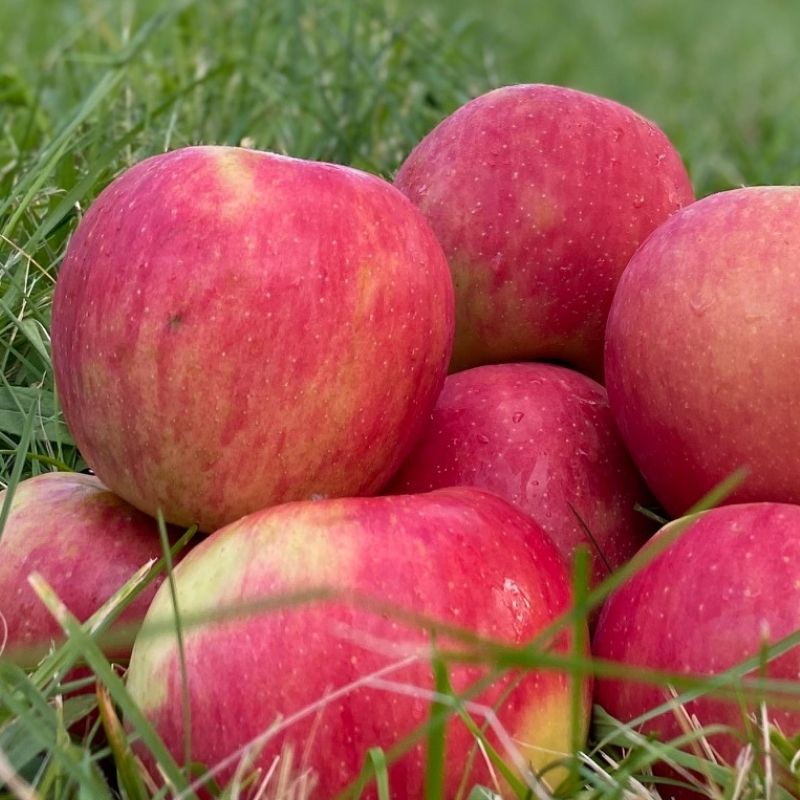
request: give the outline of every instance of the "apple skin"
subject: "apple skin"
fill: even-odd
[[[419,143],[397,173],[395,184],[423,211],[445,249],[456,286],[456,331],[451,372],[487,363],[542,360],[560,360],[598,379],[602,377],[604,328],[614,289],[630,257],[645,237],[671,214],[694,199],[693,190],[678,153],[658,127],[629,108],[611,100],[564,87],[537,84],[502,87],[472,100],[449,116]]]
[[[672,516],[679,516],[738,467],[745,467],[750,473],[725,502],[800,502],[800,459],[785,456],[800,450],[800,386],[794,366],[800,359],[800,340],[795,333],[800,310],[800,187],[755,187],[714,194],[680,211],[659,228],[635,254],[621,280],[609,316],[605,351],[606,381],[610,405],[627,446],[653,492]]]
[[[634,508],[637,503],[648,505],[651,497],[624,447],[611,416],[604,388],[587,376],[561,366],[530,363],[480,366],[448,376],[429,422],[418,443],[387,489],[392,492],[411,493],[459,485],[475,486],[498,494],[537,520],[569,561],[578,545],[587,545],[593,557],[593,580],[598,582],[633,556],[655,530],[652,523]],[[592,533],[588,536],[576,513]]]
[[[216,532],[192,551],[175,572],[179,608],[184,616],[230,607],[245,601],[323,586],[373,599],[515,645],[527,642],[571,605],[568,569],[553,543],[534,521],[494,495],[466,487],[421,495],[294,502],[252,514]],[[413,624],[343,598],[281,609],[187,630],[185,644],[192,727],[192,760],[212,766],[282,719],[312,705],[334,691],[429,646],[429,636]],[[362,685],[300,720],[268,741],[253,765],[265,767],[289,744],[318,779],[317,797],[333,797],[358,775],[369,747],[388,747],[423,723],[430,712],[429,700]],[[496,713],[521,750],[537,767],[570,749],[569,678],[561,672],[527,672]],[[175,637],[150,637],[135,642],[127,688],[177,759],[183,754],[180,666]],[[445,797],[454,797],[474,740],[459,719],[449,722],[445,783]],[[402,797],[423,797],[424,751],[421,743],[389,769],[392,793]],[[431,668],[426,649],[419,660],[387,676],[390,681],[432,689]],[[485,673],[484,667],[454,665],[449,676],[457,692]],[[149,610],[145,625],[172,617],[169,593],[160,591]],[[502,678],[479,698],[492,705],[510,684]],[[582,732],[588,724],[591,685],[585,683]],[[471,778],[490,781],[479,754]],[[231,778],[235,764],[219,775],[222,785]],[[555,646],[569,646],[565,633]]]
[[[800,506],[775,503],[754,503],[723,506],[697,516],[675,542],[605,601],[593,639],[593,654],[596,658],[687,674],[714,675],[758,653],[765,643],[774,643],[800,628]],[[625,723],[668,700],[667,689],[626,681],[597,678],[595,702]],[[741,707],[736,703],[704,697],[686,704],[686,710],[704,725],[722,723],[738,731],[745,730]],[[764,676],[795,681],[800,673],[800,652],[795,648],[768,664]],[[647,722],[643,730],[667,741],[683,733],[674,714],[667,713]],[[769,706],[769,718],[788,735],[800,733],[800,711]],[[732,735],[713,735],[709,741],[731,765],[744,744]],[[650,541],[654,545],[675,523],[669,524]],[[689,797],[691,793],[677,792],[678,796]]]
[[[230,147],[191,147],[152,157],[127,170],[100,194],[74,233],[58,277],[53,306],[52,334],[55,377],[65,417],[86,462],[113,491],[149,514],[161,508],[168,521],[209,531],[265,506],[314,495],[374,494],[388,480],[410,449],[442,386],[453,337],[453,285],[442,250],[421,214],[391,184],[353,169]]]
[[[163,554],[156,521],[131,506],[110,492],[96,477],[78,473],[49,472],[20,482],[15,489],[9,513],[0,541],[0,611],[8,633],[7,650],[47,647],[51,641],[63,641],[63,631],[28,583],[28,576],[36,571],[45,578],[68,608],[81,621],[85,621],[144,565]],[[118,622],[136,623],[142,619],[160,582],[157,578],[118,616]],[[129,646],[111,654],[116,658],[126,659],[131,652]],[[5,491],[0,494],[0,507],[5,499]]]

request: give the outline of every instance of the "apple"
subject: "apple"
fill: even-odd
[[[605,355],[607,387],[611,408],[627,446],[657,498],[674,517],[684,513],[707,492],[741,466],[750,474],[728,498],[727,502],[800,502],[800,459],[788,456],[800,449],[800,380],[794,367],[800,358],[800,339],[795,331],[800,310],[800,187],[755,187],[714,194],[682,210],[661,226],[635,254],[621,280],[609,315]]]
[[[800,506],[776,503],[750,503],[719,507],[698,515],[671,545],[608,598],[602,610],[593,639],[593,656],[630,665],[695,675],[715,675],[759,653],[765,644],[776,642],[800,628]],[[595,702],[625,723],[664,703],[671,695],[665,686],[646,685],[632,680],[597,679]],[[743,734],[747,715],[758,712],[758,702],[747,704],[704,696],[685,704],[686,713],[696,716],[700,725],[723,724]],[[800,670],[800,653],[795,647],[763,668],[763,676],[796,681]],[[667,741],[684,733],[674,713],[665,713],[644,724],[643,731]],[[790,736],[800,733],[800,710],[769,705],[769,720]],[[730,765],[746,742],[732,735],[710,735],[709,741]],[[674,530],[672,522],[654,537],[643,552]]]
[[[231,147],[191,147],[149,158],[126,171],[100,194],[75,231],[59,273],[53,305],[52,338],[55,378],[65,417],[86,462],[113,491],[149,514],[160,508],[168,521],[209,531],[265,506],[314,495],[374,494],[388,479],[409,451],[441,389],[453,337],[453,288],[445,257],[425,219],[404,196],[385,181],[353,169]]]
[[[540,360],[560,360],[598,379],[602,376],[604,329],[609,306],[620,275],[639,244],[668,216],[694,199],[692,187],[678,153],[656,125],[620,103],[572,89],[547,85],[519,85],[502,87],[472,100],[443,121],[417,145],[398,172],[394,183],[423,211],[445,249],[456,286],[456,330],[451,372],[488,363]]]
[[[97,610],[143,566],[163,553],[156,522],[113,494],[94,476],[77,473],[49,472],[22,481],[16,485],[0,542],[0,644],[7,633],[7,653],[13,653],[15,649],[35,649],[63,639],[62,629],[39,599],[27,581],[31,573],[40,573],[78,620],[85,621]],[[141,593],[118,617],[118,622],[137,623],[142,619],[155,593],[158,579]],[[126,660],[131,650],[127,647],[112,655]],[[5,503],[7,491],[0,492],[0,508]]]
[[[650,495],[625,449],[614,424],[603,387],[584,375],[556,364],[517,364],[480,366],[448,376],[429,423],[417,445],[388,488],[394,492],[420,492],[448,486],[467,485],[489,490],[505,498],[535,518],[569,560],[578,546],[584,543],[593,555],[593,576],[596,583],[631,558],[654,530],[652,523],[634,507],[650,503]]]
[[[286,722],[261,744],[252,768],[266,768],[289,746],[316,779],[316,797],[332,798],[358,776],[370,747],[388,748],[427,721],[430,712],[431,636],[410,619],[392,614],[385,604],[512,645],[527,643],[571,606],[568,571],[555,545],[534,521],[494,495],[469,487],[418,495],[293,502],[254,513],[214,533],[189,554],[175,572],[177,605],[185,619],[323,586],[342,594],[313,604],[285,604],[275,610],[184,628],[192,760],[211,766],[229,759],[216,777],[222,786],[232,778],[243,748],[280,721]],[[539,769],[570,749],[570,677],[557,671],[532,671],[498,680],[476,700],[492,707],[524,757]],[[179,762],[184,752],[181,667],[174,635],[147,635],[147,626],[170,623],[173,607],[169,592],[158,592],[134,647],[128,678],[128,690]],[[462,720],[454,716],[448,723],[444,796],[454,797],[476,743]],[[393,797],[423,797],[425,745],[419,744],[388,769]],[[463,691],[486,672],[486,666],[454,664],[448,673],[455,692]],[[469,779],[491,783],[483,758],[478,752]],[[585,683],[580,735],[588,721],[590,686]],[[437,636],[437,647],[453,646],[450,634]],[[564,632],[554,646],[569,646]],[[563,770],[544,776],[556,783]]]

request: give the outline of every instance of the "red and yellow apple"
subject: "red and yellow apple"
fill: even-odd
[[[607,314],[618,279],[637,246],[669,215],[693,200],[693,191],[681,159],[663,132],[654,124],[620,103],[572,89],[546,85],[517,85],[496,89],[462,106],[425,137],[400,168],[395,183],[424,213],[445,249],[456,287],[456,332],[451,371],[488,363],[556,359],[598,378],[602,375],[603,336]]]
[[[645,547],[644,554],[665,536],[676,534],[675,524],[688,525],[677,540],[608,598],[602,610],[593,640],[593,656],[635,666],[695,676],[715,675],[761,653],[762,648],[800,629],[800,506],[786,504],[756,503],[724,506],[703,513],[690,522],[685,519],[666,526]],[[759,713],[759,696],[720,698],[703,696],[685,703],[685,711],[703,726],[726,725],[743,736],[714,734],[708,738],[719,754],[731,765],[746,742],[747,715]],[[628,722],[672,699],[667,686],[650,685],[633,680],[597,679],[595,701],[620,721]],[[755,667],[750,675],[795,681],[800,673],[800,651],[795,647],[768,664]],[[800,732],[800,711],[796,697],[785,697],[789,705],[768,704],[768,718],[790,737]],[[665,712],[641,726],[644,733],[657,735],[664,742],[685,733],[676,713]]]
[[[53,306],[52,337],[55,378],[67,422],[87,463],[113,491],[149,514],[160,508],[168,521],[211,530],[267,505],[318,495],[370,494],[386,482],[410,449],[442,386],[453,335],[453,285],[440,245],[417,208],[387,182],[353,169],[230,147],[190,147],[150,158],[127,170],[100,194],[74,232],[58,277]]]
[[[318,797],[333,797],[357,777],[371,747],[388,748],[427,721],[430,711],[432,636],[410,618],[393,614],[391,609],[419,615],[512,645],[526,644],[571,606],[569,578],[565,563],[551,540],[535,522],[496,496],[468,487],[420,495],[294,502],[252,514],[214,533],[186,557],[175,573],[177,605],[186,620],[235,608],[239,605],[322,587],[342,594],[309,605],[285,604],[280,608],[184,629],[187,688],[182,690],[179,650],[174,635],[147,635],[147,625],[169,624],[174,609],[168,591],[157,594],[135,645],[128,677],[128,690],[178,760],[184,752],[182,696],[188,696],[192,760],[210,766],[225,765],[215,776],[223,786],[232,777],[248,742],[260,744],[253,766],[266,768],[285,746],[304,754],[301,766],[315,775]],[[537,670],[500,678],[474,700],[492,707],[524,758],[538,769],[571,750],[570,678],[562,672]],[[469,758],[476,741],[457,715],[448,721],[444,796],[453,797],[465,772],[470,780],[491,781],[483,757],[478,754],[470,773]],[[393,797],[423,797],[425,744],[418,744],[388,769]],[[486,674],[486,666],[453,664],[449,676],[456,693]],[[590,686],[585,683],[580,723],[583,735],[588,719]],[[451,635],[440,632],[435,641],[441,649],[453,644]],[[554,643],[557,648],[569,646],[566,633]],[[553,784],[562,773],[553,771],[544,776]],[[491,730],[489,740],[503,750]]]
[[[680,211],[659,228],[635,254],[622,277],[609,316],[605,351],[606,381],[610,405],[627,446],[655,495],[674,517],[684,513],[707,492],[740,467],[750,472],[744,481],[729,497],[726,502],[800,502],[800,398],[798,321],[800,311],[800,187],[753,187],[712,195]]]
[[[29,585],[28,578],[34,572],[41,574],[73,614],[83,622],[96,611],[144,565],[163,554],[156,522],[110,492],[96,477],[84,474],[50,472],[22,481],[15,488],[0,545],[0,643],[6,630],[8,650],[46,647],[63,637],[62,629]],[[142,619],[155,593],[158,580],[143,591],[120,615],[119,622],[136,623]],[[112,655],[127,658],[129,646]],[[6,491],[0,493],[0,507],[5,502]]]
[[[635,507],[637,503],[646,505],[650,500],[648,491],[626,451],[613,422],[603,387],[584,375],[561,366],[531,363],[481,366],[448,376],[431,418],[416,447],[388,487],[395,492],[421,492],[448,486],[469,485],[495,492],[535,518],[569,560],[578,545],[585,544],[593,555],[595,580],[599,580],[628,560],[655,529]]]

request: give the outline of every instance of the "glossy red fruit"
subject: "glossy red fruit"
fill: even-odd
[[[594,657],[679,674],[706,676],[718,674],[752,657],[757,663],[749,675],[796,681],[800,670],[800,651],[795,647],[763,667],[757,664],[763,649],[800,629],[800,506],[770,503],[735,504],[714,509],[692,519],[678,539],[607,599],[598,622],[592,645]],[[752,726],[749,714],[761,721],[760,697],[725,700],[705,696],[685,703],[685,712],[702,726],[726,725],[735,733],[709,735],[709,742],[727,763],[732,764],[747,741],[745,731]],[[598,679],[594,701],[624,723],[635,719],[673,697],[667,686],[648,685],[632,680]],[[789,737],[800,733],[800,716],[795,699],[787,697],[785,706],[772,701],[766,706],[767,718]],[[642,731],[666,741],[681,735],[684,731],[675,712],[666,712],[641,726]],[[669,524],[644,547],[645,554],[687,520]]]
[[[181,613],[196,617],[272,597],[276,608],[184,632],[193,760],[212,766],[225,763],[216,777],[223,785],[232,778],[244,746],[283,720],[256,753],[254,767],[268,768],[276,756],[291,746],[315,782],[317,797],[332,798],[358,776],[371,747],[389,748],[429,719],[431,697],[431,636],[415,622],[415,614],[514,646],[529,642],[571,606],[569,578],[565,563],[550,539],[535,522],[495,495],[463,487],[423,495],[331,500],[287,504],[250,515],[215,533],[190,553],[174,574]],[[538,769],[571,749],[570,678],[553,670],[501,676],[473,700],[494,707],[498,719],[521,754]],[[182,759],[184,744],[181,673],[175,637],[141,637],[135,646],[128,678],[128,689],[176,757]],[[453,798],[461,781],[492,783],[482,754],[469,761],[476,740],[457,716],[448,722],[443,796]],[[418,798],[425,793],[425,738],[388,770],[392,796]],[[448,677],[458,693],[486,674],[486,667],[452,663]],[[305,604],[278,603],[276,598],[321,587],[334,591],[333,598]],[[152,604],[145,625],[171,618],[172,605],[168,592],[160,592]],[[585,734],[590,704],[590,685],[583,684],[578,740]],[[462,647],[445,631],[434,637],[437,648]],[[552,786],[562,780],[563,769],[545,774]],[[493,730],[488,739],[509,758]],[[555,644],[559,649],[570,646],[566,633]]]
[[[421,214],[389,183],[354,169],[230,147],[191,147],[150,158],[129,169],[102,192],[76,229],[59,272],[53,307],[52,336],[55,377],[66,420],[86,461],[104,482],[132,504],[153,515],[159,507],[169,521],[209,531],[268,505],[319,495],[357,495],[377,492],[408,453],[441,388],[453,336],[453,287],[442,250]]]
[[[398,171],[395,183],[422,211],[445,249],[456,287],[456,334],[451,371],[488,363],[556,359],[600,379],[603,367],[603,339],[607,314],[619,277],[639,244],[668,216],[694,199],[692,187],[678,153],[657,125],[613,100],[563,87],[537,84],[502,87],[476,98],[450,115],[419,143]]]
[[[156,521],[111,493],[96,477],[77,473],[50,472],[22,481],[16,486],[5,526],[0,539],[0,642],[4,627],[7,633],[6,652],[10,653],[19,648],[45,648],[64,637],[62,629],[28,583],[31,574],[38,573],[48,582],[70,611],[83,622],[97,610],[142,567],[163,554]],[[137,623],[144,615],[159,583],[159,578],[141,593],[119,617],[119,622]],[[130,645],[114,653],[115,657],[128,658]],[[5,500],[6,492],[0,492],[0,507]]]
[[[548,533],[569,561],[578,545],[586,545],[593,558],[595,582],[628,561],[654,530],[652,523],[635,508],[637,504],[647,505],[651,498],[617,432],[603,387],[580,373],[557,365],[528,363],[483,366],[450,375],[416,447],[388,487],[393,493],[421,492],[448,486],[469,485],[495,492],[533,517]]]
[[[795,365],[800,362],[800,338],[797,334],[797,320],[800,315],[800,187],[749,187],[709,196],[674,215],[650,237],[633,257],[620,282],[608,320],[605,359],[609,402],[627,446],[657,498],[674,517],[680,515],[739,467],[749,471],[745,481],[728,496],[726,502],[800,502],[800,418],[800,380]]]

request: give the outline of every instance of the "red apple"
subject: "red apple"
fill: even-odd
[[[156,522],[110,492],[96,477],[82,474],[50,472],[22,481],[16,486],[0,544],[0,643],[3,639],[3,627],[7,629],[9,651],[19,648],[44,647],[63,638],[62,629],[36,595],[27,580],[32,572],[40,573],[78,620],[85,621],[147,562],[163,555]],[[120,615],[119,620],[134,623],[141,620],[156,590],[155,581]],[[126,659],[130,651],[124,649],[115,655]],[[6,491],[0,494],[0,507],[5,502]]]
[[[395,183],[424,213],[445,249],[456,286],[456,334],[451,370],[489,363],[557,359],[597,377],[601,376],[604,327],[614,289],[629,258],[646,236],[672,213],[693,200],[691,184],[678,154],[660,128],[630,109],[608,99],[557,86],[519,85],[496,89],[466,104],[448,117],[415,148],[397,174]]]
[[[797,335],[797,321],[800,316],[800,187],[757,187],[725,192],[705,198],[674,215],[649,238],[632,259],[620,283],[609,317],[606,346],[606,378],[610,405],[631,453],[658,499],[674,517],[680,515],[739,466],[750,469],[745,482],[728,498],[728,502],[800,502],[800,460],[793,455],[800,450],[800,382],[795,366],[800,360],[800,339]]]
[[[630,558],[654,530],[651,524],[634,506],[649,503],[649,494],[623,446],[609,411],[605,389],[590,378],[564,367],[534,363],[481,366],[449,376],[421,440],[390,485],[391,492],[420,492],[448,486],[467,485],[487,489],[505,498],[535,518],[568,559],[579,545],[586,544],[594,556],[594,577],[597,582]]]
[[[677,673],[715,675],[759,653],[764,644],[775,642],[800,628],[800,507],[786,504],[756,503],[720,507],[698,516],[678,539],[608,599],[601,613],[592,645],[595,657]],[[671,697],[666,687],[645,685],[631,680],[598,679],[594,701],[625,723],[656,707]],[[756,713],[758,703],[742,704],[704,697],[685,704],[688,715],[695,715],[701,725],[723,724],[743,733],[746,713]],[[770,663],[764,670],[764,676],[796,681],[800,670],[800,652],[795,648]],[[644,731],[668,740],[684,733],[675,715],[668,712],[643,725]],[[768,718],[788,735],[800,734],[800,711],[770,706]],[[731,765],[745,742],[732,735],[713,735],[709,740]],[[644,552],[670,531],[669,525],[646,544]]]
[[[501,499],[475,489],[460,488],[423,495],[296,502],[255,513],[220,530],[198,546],[176,570],[178,606],[185,617],[235,607],[241,603],[321,586],[363,596],[517,646],[529,641],[571,605],[567,566],[551,541],[536,523]],[[318,781],[316,797],[332,798],[357,776],[370,747],[388,748],[428,719],[432,684],[429,635],[410,621],[357,602],[350,595],[314,604],[292,605],[238,619],[196,627],[185,633],[192,760],[216,766],[281,720],[292,721],[265,742],[253,765],[266,768],[284,747],[291,744]],[[536,769],[570,749],[569,678],[563,673],[540,671],[523,674],[514,689],[505,677],[476,699],[488,705],[499,703],[496,716]],[[177,644],[172,636],[140,636],[134,647],[128,679],[128,689],[177,759],[184,751],[181,674]],[[454,797],[475,741],[459,718],[449,722],[444,796]],[[393,797],[423,797],[425,753],[421,743],[389,769]],[[484,667],[454,665],[449,676],[457,693],[486,672]],[[168,592],[161,591],[152,604],[145,625],[171,619],[173,605]],[[479,754],[469,780],[491,780]],[[239,758],[233,757],[217,777],[224,784],[231,778]],[[586,684],[581,726],[587,722],[590,688]],[[440,636],[437,645],[446,646],[450,637]],[[547,773],[547,779],[556,782],[560,773]],[[566,634],[555,646],[567,647]]]
[[[312,495],[372,494],[386,482],[410,449],[441,388],[453,336],[453,289],[443,252],[421,214],[391,184],[356,170],[238,148],[192,147],[150,158],[125,172],[98,197],[74,233],[59,274],[53,306],[52,337],[55,375],[65,417],[88,464],[116,493],[150,514],[160,507],[169,521],[212,529],[268,505]]]

